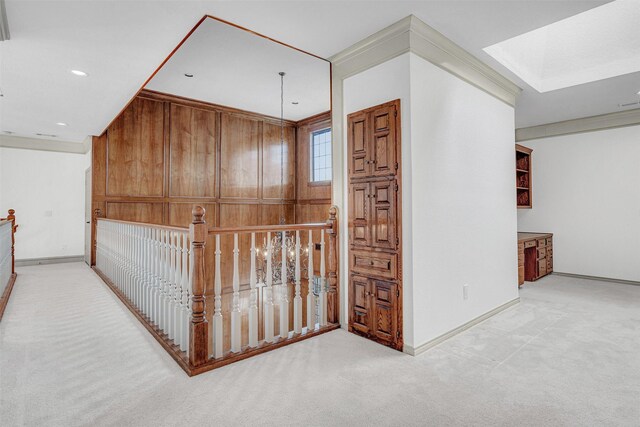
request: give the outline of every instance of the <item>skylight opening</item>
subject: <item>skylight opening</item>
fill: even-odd
[[[547,92],[640,71],[640,38],[638,34],[638,24],[640,20],[640,2],[631,0],[617,0],[551,24],[484,48],[485,52],[491,56],[539,92]]]

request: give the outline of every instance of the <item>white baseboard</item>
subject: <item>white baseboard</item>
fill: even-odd
[[[79,255],[75,256],[48,257],[39,258],[23,259],[16,259],[15,263],[16,267],[52,264],[65,263],[80,262],[84,262],[84,255]]]
[[[403,352],[413,356],[416,356],[423,353],[450,338],[470,328],[507,309],[515,305],[520,302],[520,296],[510,301],[497,307],[490,311],[469,321],[458,327],[427,342],[415,347],[404,345],[403,348]]]
[[[572,273],[556,272],[555,271],[551,274],[555,275],[575,278],[591,280],[602,281],[623,284],[631,285],[640,286],[640,282],[636,281],[621,279],[594,276],[575,274]]]

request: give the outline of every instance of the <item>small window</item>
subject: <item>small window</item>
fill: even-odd
[[[331,181],[332,177],[331,135],[331,128],[314,131],[311,136],[311,181],[314,182]]]

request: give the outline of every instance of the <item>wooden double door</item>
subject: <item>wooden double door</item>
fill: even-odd
[[[399,157],[400,151],[399,100],[396,100],[348,115],[349,189],[348,203],[349,219],[349,330],[394,348],[402,349],[401,229],[399,208],[401,200],[401,183]]]

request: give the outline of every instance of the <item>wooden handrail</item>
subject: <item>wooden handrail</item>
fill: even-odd
[[[276,232],[283,231],[314,230],[330,229],[331,225],[327,223],[308,223],[304,224],[289,224],[267,225],[250,226],[228,227],[209,229],[208,234],[221,234],[244,233]]]

